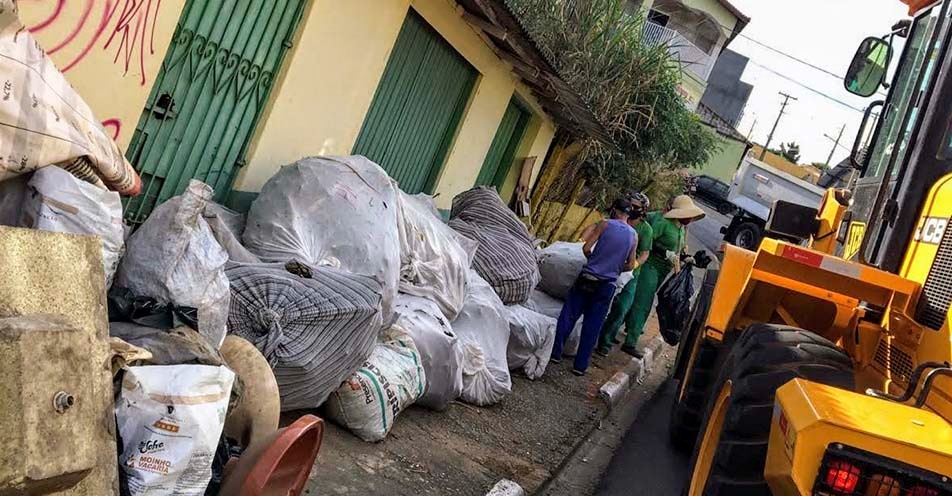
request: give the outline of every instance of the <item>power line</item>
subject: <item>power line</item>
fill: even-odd
[[[751,37],[743,33],[738,33],[738,36],[750,41],[764,48],[790,59],[814,69],[841,81],[846,78],[826,69],[795,56],[775,47]],[[734,28],[726,26],[722,24],[716,23],[719,26],[729,32],[733,31]],[[888,96],[882,91],[877,89],[877,94],[884,96]],[[755,62],[756,66],[761,64]],[[752,63],[752,60],[748,58]]]
[[[828,70],[792,55],[772,46],[741,33],[739,36],[748,40],[764,48],[816,70],[832,77],[840,81],[844,80],[846,78]],[[877,94],[884,96],[888,96],[882,91],[877,89]]]
[[[764,48],[788,58],[838,79],[842,80],[845,78],[821,67],[801,59],[793,55],[787,53],[779,49],[757,40],[740,32],[739,36],[752,42]]]
[[[783,74],[760,63],[750,60],[751,63],[775,75],[784,79],[833,102],[857,112],[861,113],[865,110],[856,107],[834,97],[822,92],[822,91],[809,86],[793,78]]]

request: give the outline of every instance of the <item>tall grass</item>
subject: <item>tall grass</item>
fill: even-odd
[[[561,140],[584,140],[588,146],[571,168],[563,173],[551,193],[560,197],[581,177],[586,177],[592,203],[604,205],[621,192],[647,187],[660,173],[686,167],[696,167],[706,162],[715,147],[715,137],[685,105],[677,90],[682,77],[680,64],[672,58],[666,46],[643,42],[644,17],[639,10],[626,8],[626,0],[506,0],[543,53],[564,80],[581,98],[608,133],[609,139],[600,140],[587,136],[559,135]]]

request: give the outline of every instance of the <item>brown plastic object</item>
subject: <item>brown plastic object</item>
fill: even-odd
[[[228,335],[220,349],[221,354],[229,368],[236,374],[242,385],[240,398],[237,405],[229,410],[225,421],[224,430],[226,437],[236,440],[241,446],[250,447],[262,439],[266,439],[278,429],[280,414],[280,395],[277,383],[269,363],[253,344],[236,336]]]
[[[280,429],[264,440],[249,447],[238,460],[237,463],[231,462],[226,467],[226,476],[220,495],[253,496],[299,496],[302,492],[322,444],[324,429],[324,421],[313,415],[304,415],[287,427]]]

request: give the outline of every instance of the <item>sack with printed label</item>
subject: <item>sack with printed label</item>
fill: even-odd
[[[115,411],[121,446],[119,457],[121,483],[125,486],[130,496],[200,496],[204,494],[212,473],[212,463],[222,431],[235,376],[227,367],[200,365],[126,367]]]
[[[397,415],[423,395],[426,388],[426,377],[417,347],[404,329],[395,325],[385,332],[368,360],[327,399],[325,410],[328,418],[343,426],[365,441],[374,442],[383,440],[392,428]]]

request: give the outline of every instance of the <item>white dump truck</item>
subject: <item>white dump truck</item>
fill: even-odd
[[[764,236],[768,218],[775,202],[781,200],[817,209],[824,193],[824,189],[773,167],[751,157],[745,157],[734,177],[727,198],[737,209],[730,224],[721,228],[724,241],[745,249],[755,250]]]

